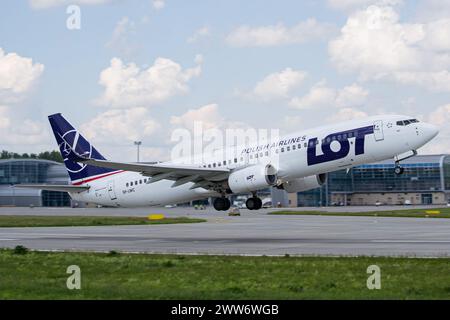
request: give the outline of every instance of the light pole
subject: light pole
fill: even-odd
[[[141,161],[140,160],[140,146],[142,143],[142,141],[134,141],[134,145],[138,146],[137,147],[137,162]]]

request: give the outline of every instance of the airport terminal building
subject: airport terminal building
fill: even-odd
[[[305,206],[350,205],[373,205],[377,204],[384,205],[413,204],[446,204],[450,198],[450,155],[443,154],[439,155],[419,155],[406,160],[401,163],[405,170],[403,174],[398,176],[394,174],[394,161],[390,160],[358,166],[350,169],[348,173],[345,169],[328,174],[327,183],[320,188],[296,194],[290,196],[290,205]]]
[[[68,184],[68,175],[66,169],[63,164],[53,161],[37,159],[5,159],[0,161],[0,206],[70,206],[71,202],[69,195],[64,192],[47,191],[19,188],[15,188],[13,184],[28,183]]]

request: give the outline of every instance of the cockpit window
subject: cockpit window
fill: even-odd
[[[409,119],[407,120],[397,121],[396,125],[397,124],[399,126],[405,126],[410,124],[420,122],[416,119]]]

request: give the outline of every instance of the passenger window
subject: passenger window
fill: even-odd
[[[133,182],[130,182],[130,186],[133,186]]]
[[[135,185],[138,185],[138,181],[135,181]]]
[[[260,156],[261,157],[263,157],[263,153],[261,151]]]
[[[286,151],[290,151],[290,147],[288,146],[286,149]]]
[[[244,160],[243,156],[242,158],[241,156],[240,161],[243,162]]]
[[[279,149],[275,149],[275,153],[278,154],[279,153]]]
[[[208,164],[208,168],[211,168],[211,164]]]
[[[304,146],[306,149],[307,147],[307,143],[305,141]]]
[[[129,183],[126,183],[126,187],[129,187]]]
[[[294,145],[292,145],[292,150],[296,150],[296,146]]]
[[[301,144],[298,144],[298,149],[301,149]]]
[[[237,159],[238,158],[234,158],[234,163],[237,163],[238,162]]]
[[[139,180],[139,184],[142,184],[142,180]]]
[[[269,156],[269,151],[266,151],[265,154],[267,156]]]
[[[256,152],[255,157],[256,158],[258,158],[258,154]]]
[[[216,163],[213,163],[213,167],[215,168],[216,167]]]
[[[281,148],[281,152],[284,152],[284,148]]]
[[[219,163],[218,161],[217,166],[220,167],[221,165],[220,161]]]

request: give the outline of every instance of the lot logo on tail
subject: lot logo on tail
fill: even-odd
[[[317,137],[309,139],[307,153],[307,162],[308,166],[327,162],[344,158],[350,153],[350,143],[348,139],[355,138],[355,155],[360,155],[365,153],[364,147],[365,143],[365,136],[369,134],[373,134],[374,130],[373,126],[368,126],[366,127],[358,128],[354,129],[330,134],[323,139],[321,146],[322,154],[317,154],[316,146],[319,144]],[[332,150],[331,145],[333,141],[339,142],[340,147],[337,151]]]
[[[90,158],[92,153],[92,147],[75,129],[66,132],[62,136],[58,134],[61,138],[61,140],[58,144],[66,166],[68,171],[75,173],[82,171],[87,165],[85,164],[72,161],[69,158],[71,152],[76,151],[74,152],[86,158]]]

